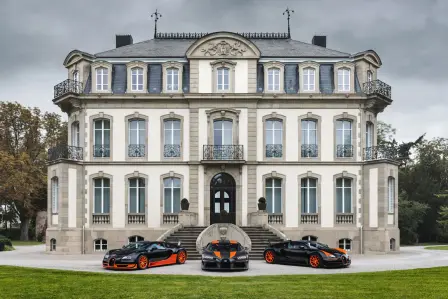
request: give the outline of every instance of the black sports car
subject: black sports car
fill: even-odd
[[[249,264],[249,255],[246,248],[243,247],[239,242],[232,240],[216,240],[209,243],[203,248],[202,257],[202,270],[248,270]]]
[[[282,242],[271,244],[264,250],[264,258],[266,262],[271,264],[275,263],[298,264],[308,265],[314,268],[325,267],[348,267],[351,263],[351,259],[346,250],[338,248],[331,248],[327,245],[317,242],[311,241],[286,241]]]
[[[103,268],[110,269],[144,269],[157,266],[175,264],[184,264],[187,258],[187,251],[181,246],[180,242],[177,244],[161,242],[142,241],[128,244],[119,249],[114,249],[107,251],[103,259]]]

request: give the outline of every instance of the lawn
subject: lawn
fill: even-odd
[[[424,247],[424,249],[435,250],[448,250],[448,245],[444,245],[442,246],[432,246]]]
[[[436,298],[446,298],[448,287],[446,280],[448,276],[448,267],[443,267],[424,269],[353,274],[275,276],[229,277],[142,275],[109,274],[53,270],[0,266],[0,293],[5,298],[155,298],[159,299],[170,298],[249,298],[253,299],[266,298],[308,298],[360,299],[391,298],[423,298],[427,299]]]
[[[12,245],[15,246],[27,246],[40,245],[45,244],[45,243],[34,241],[19,241],[13,240],[15,241],[11,241]]]

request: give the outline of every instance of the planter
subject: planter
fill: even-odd
[[[184,211],[188,211],[189,207],[189,201],[185,198],[184,197],[181,201],[181,210]]]
[[[258,201],[258,210],[262,211],[266,211],[267,206],[266,201],[267,200],[263,197],[260,197]]]

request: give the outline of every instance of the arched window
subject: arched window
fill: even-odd
[[[340,239],[339,242],[339,248],[349,251],[350,251],[352,247],[351,242],[351,240],[350,239],[344,238],[345,239]]]
[[[336,179],[336,212],[339,213],[351,213],[352,211],[352,179],[350,178],[340,178]]]
[[[110,179],[106,178],[97,178],[95,179],[94,180],[94,214],[109,214],[110,210]]]
[[[108,247],[107,240],[103,239],[99,238],[101,239],[98,239],[94,240],[94,251],[106,251]]]
[[[346,68],[342,68],[338,69],[338,91],[350,91],[350,69]]]
[[[280,119],[267,119],[266,122],[266,130],[265,134],[266,150],[266,158],[281,158],[283,154],[283,121]]]
[[[373,123],[368,121],[367,123],[366,121],[366,148],[371,148],[373,145],[374,127]]]
[[[301,213],[304,214],[313,214],[318,213],[317,208],[317,179],[313,178],[302,178],[301,181]]]
[[[390,251],[395,251],[396,249],[396,240],[393,238],[391,238],[390,241]]]
[[[146,144],[146,124],[144,119],[139,119],[135,118],[129,120],[129,132],[128,157],[144,157],[146,152],[145,148]]]
[[[137,214],[145,213],[145,179],[141,178],[130,178],[129,181],[129,198],[128,213],[132,214],[136,213]]]
[[[302,236],[302,240],[311,241],[317,241],[318,237],[310,235],[308,235],[303,237]]]
[[[337,157],[353,157],[353,153],[352,136],[353,132],[352,127],[353,123],[352,120],[346,119],[337,119],[336,122],[336,147],[337,147],[336,151]]]
[[[313,119],[303,119],[301,122],[301,137],[302,141],[301,146],[301,157],[318,157],[317,138],[317,120]]]
[[[56,251],[56,239],[52,238],[50,241],[50,251]]]
[[[315,69],[313,68],[305,68],[303,71],[303,83],[304,91],[315,91]]]
[[[228,91],[230,86],[229,81],[230,83],[230,79],[229,68],[223,67],[217,69],[217,90],[220,91]]]
[[[96,119],[94,122],[94,157],[110,157],[110,130],[111,132],[110,125],[110,119]]]
[[[394,213],[395,199],[395,180],[393,177],[389,177],[388,180],[388,213],[392,214]]]
[[[167,77],[166,90],[169,91],[178,91],[179,89],[179,69],[175,68],[168,68],[166,72],[167,73]]]
[[[181,179],[174,177],[168,177],[170,178],[166,178],[163,180],[164,186],[164,213],[168,214],[169,213],[178,213],[180,210],[181,185]]]
[[[58,212],[59,192],[58,178],[54,177],[51,181],[51,188],[52,206],[52,212],[53,214],[57,214]]]
[[[144,238],[142,236],[134,235],[135,236],[130,236],[128,239],[128,243],[132,243],[144,241]]]
[[[72,146],[79,147],[80,145],[80,130],[79,123],[80,122],[76,121],[72,123],[71,128],[71,132]]]
[[[266,181],[266,190],[265,190],[267,206],[267,212],[270,213],[282,213],[282,179],[278,178],[267,178]]]
[[[108,80],[109,73],[108,75],[108,69],[103,67],[98,67],[100,68],[96,68],[96,89],[99,91],[106,91],[109,89],[108,82],[109,78]]]
[[[280,69],[278,68],[269,68],[268,71],[268,91],[280,91]]]
[[[143,89],[143,68],[136,67],[131,69],[131,81],[132,79],[131,90],[134,91],[142,91]]]
[[[181,121],[178,119],[167,119],[163,121],[164,125],[164,158],[175,158],[181,156]]]

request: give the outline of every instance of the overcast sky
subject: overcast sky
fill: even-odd
[[[115,34],[132,34],[134,43],[153,38],[154,23],[150,16],[157,7],[162,16],[158,23],[159,32],[210,32],[222,30],[244,32],[287,32],[286,16],[281,15],[287,6],[296,11],[291,18],[291,31],[293,39],[310,42],[314,34],[327,34],[327,48],[353,53],[373,48],[380,56],[383,63],[378,78],[392,86],[393,103],[378,118],[393,125],[397,130],[397,137],[401,140],[411,140],[426,132],[428,137],[448,137],[448,98],[446,90],[448,86],[448,60],[444,56],[448,47],[448,0],[300,0],[292,1],[270,0],[126,0],[75,0],[1,0],[0,13],[0,101],[17,101],[28,106],[37,106],[46,111],[60,112],[58,107],[52,104],[53,86],[66,79],[67,73],[62,64],[65,57],[73,49],[83,50],[92,54],[115,48]]]

